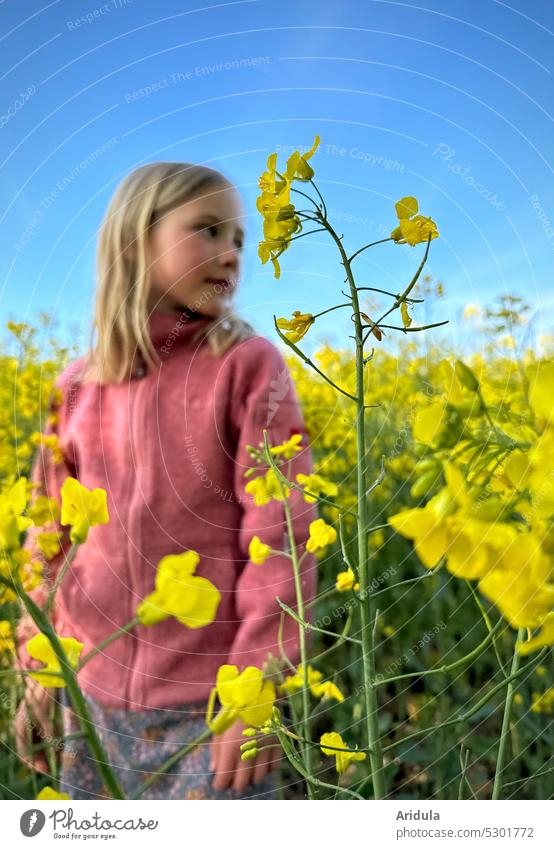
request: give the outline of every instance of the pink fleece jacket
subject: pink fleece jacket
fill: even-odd
[[[275,501],[257,507],[245,489],[244,471],[253,464],[244,446],[260,444],[264,427],[274,445],[301,431],[305,447],[291,462],[291,477],[313,471],[303,417],[288,369],[278,348],[258,334],[233,345],[223,356],[213,356],[205,340],[192,342],[192,335],[209,321],[205,317],[178,312],[173,314],[154,313],[149,321],[151,339],[162,361],[160,366],[120,384],[82,384],[78,378],[83,359],[72,361],[55,383],[63,392],[57,423],[44,431],[57,433],[65,462],[55,466],[47,449],[40,449],[33,466],[32,479],[43,483],[40,492],[57,498],[65,477],[72,475],[88,488],[103,487],[107,492],[110,523],[90,530],[60,588],[54,614],[58,635],[80,638],[86,652],[134,616],[138,603],[153,590],[157,564],[165,555],[194,549],[201,557],[196,573],[213,581],[222,595],[215,622],[201,629],[188,629],[172,617],[152,627],[139,626],[107,647],[83,668],[78,677],[82,689],[104,705],[130,710],[153,709],[206,700],[221,663],[261,666],[270,654],[280,657],[278,638],[280,611],[276,596],[291,607],[297,604],[290,558],[275,555],[259,566],[249,561],[248,546],[254,534],[276,549],[286,550],[286,527],[283,504]],[[293,489],[290,499],[299,554],[304,552],[311,521],[318,517],[314,507]],[[313,599],[316,588],[316,559],[308,552],[301,565],[304,601]],[[284,650],[294,664],[299,661],[298,626],[286,615],[283,637]],[[23,643],[35,632],[24,617],[18,633],[22,661],[31,665]],[[24,546],[40,558],[34,537],[39,529],[31,529]],[[61,553],[47,563],[49,575],[54,577],[64,558]],[[62,552],[69,551],[68,528],[57,525],[64,532]],[[34,596],[40,600],[45,590],[39,587]]]

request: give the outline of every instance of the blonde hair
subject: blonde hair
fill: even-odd
[[[149,367],[159,363],[160,359],[149,336],[147,303],[150,284],[147,250],[150,229],[160,218],[204,192],[227,191],[235,187],[219,172],[202,165],[184,163],[160,162],[138,167],[122,181],[113,195],[102,222],[97,245],[97,283],[94,319],[89,347],[82,372],[82,382],[122,382],[132,374],[138,350]],[[253,328],[227,307],[222,315],[200,328],[192,340],[204,336],[213,355],[221,355],[234,343],[255,334]],[[97,343],[92,342],[95,327],[97,332]]]

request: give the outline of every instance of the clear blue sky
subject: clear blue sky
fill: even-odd
[[[429,272],[446,286],[446,299],[432,308],[432,318],[451,318],[451,338],[465,346],[470,332],[458,319],[467,302],[486,304],[501,293],[516,292],[532,302],[534,333],[552,331],[554,238],[553,111],[554,4],[550,0],[390,2],[386,0],[303,0],[240,0],[231,3],[128,0],[93,2],[4,0],[1,4],[1,284],[2,319],[33,320],[41,309],[54,313],[60,332],[86,341],[93,299],[95,234],[108,201],[121,177],[139,164],[160,160],[203,162],[221,170],[239,186],[247,211],[247,248],[239,301],[240,313],[275,341],[271,315],[322,310],[339,301],[343,275],[334,250],[320,234],[299,241],[283,256],[281,281],[256,258],[262,223],[255,209],[257,182],[268,154],[280,145],[311,145],[316,132],[323,140],[313,162],[317,180],[348,249],[353,250],[395,225],[394,202],[407,193],[418,197],[422,213],[434,216],[442,237],[433,243]],[[358,283],[397,290],[408,280],[421,251],[388,244],[360,256]],[[337,344],[350,331],[348,318],[332,312],[313,331],[314,341],[325,338]]]

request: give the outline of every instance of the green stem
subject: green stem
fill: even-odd
[[[511,682],[517,680],[532,667],[535,668],[547,652],[547,649],[543,649],[536,658],[524,667],[519,668],[517,672],[505,679],[495,686],[467,711],[441,723],[423,728],[419,729],[404,737],[399,739],[384,747],[383,751],[387,752],[404,743],[422,734],[435,733],[437,729],[447,727],[465,722],[481,709],[494,695]]]
[[[276,596],[276,599],[281,608],[305,630],[311,630],[339,639],[343,642],[346,641],[361,645],[362,641],[356,638],[347,636],[328,630],[322,629],[306,621]]]
[[[495,776],[493,788],[492,799],[497,801],[501,797],[503,785],[503,773],[505,766],[510,719],[515,688],[515,677],[519,668],[521,658],[514,645],[514,650],[511,667],[509,681],[507,688],[503,719],[497,759],[496,763]],[[525,639],[525,628],[519,628],[516,643]]]
[[[137,617],[134,618],[108,636],[86,654],[81,659],[77,667],[77,673],[95,656],[100,653],[109,645],[124,634],[129,632],[133,628],[140,623],[140,619]]]
[[[281,493],[286,520],[290,549],[299,617],[305,622],[305,616],[300,572],[298,564],[298,557],[291,513],[284,486],[278,474],[277,477]],[[303,736],[310,739],[310,718],[307,655],[305,633],[304,627],[299,624],[299,640],[300,658],[304,675],[304,686],[302,690],[303,724]],[[271,453],[268,438],[268,432],[265,428],[263,432],[264,448],[267,461],[275,472],[277,466]],[[312,770],[312,761],[309,747],[303,746],[306,769],[310,774]],[[310,797],[313,796],[309,786]]]
[[[316,778],[307,771],[302,764],[296,757],[292,746],[288,740],[286,735],[277,730],[277,734],[281,744],[287,758],[297,771],[306,779],[308,786],[312,785],[318,787],[322,787],[337,791],[337,786],[322,781]],[[361,795],[347,788],[340,787],[340,792],[359,800],[364,800]]]
[[[48,614],[54,602],[57,591],[63,580],[76,554],[79,547],[79,543],[73,543],[66,557],[62,566],[57,575],[48,594],[46,602],[44,606],[44,613]]]
[[[20,586],[0,575],[0,581],[11,588],[22,599],[26,609],[37,627],[48,639],[59,663],[61,673],[64,679],[70,701],[86,737],[89,748],[96,762],[96,766],[107,789],[115,799],[125,799],[124,793],[109,765],[108,758],[98,737],[73,669],[68,660],[60,640],[43,611],[38,607],[30,596]]]
[[[292,348],[299,357],[340,393],[352,400],[357,402],[357,398],[350,393],[342,389],[336,384],[308,357],[289,339],[285,335],[278,326],[276,317],[274,314],[274,325],[277,332],[280,337],[288,347]]]
[[[348,257],[340,240],[331,226],[326,221],[326,225],[340,252],[349,284],[354,313],[356,348],[356,402],[357,410],[356,421],[357,443],[358,547],[358,565],[360,588],[360,606],[364,687],[368,744],[371,749],[370,760],[374,797],[381,800],[385,795],[385,788],[383,762],[378,723],[378,705],[375,684],[375,653],[373,629],[374,615],[374,600],[370,591],[368,539],[367,535],[368,517],[366,467],[364,384],[365,379],[363,335],[358,293]],[[406,291],[404,296],[410,293]]]
[[[434,668],[417,672],[404,674],[392,677],[380,679],[376,682],[376,686],[382,686],[394,682],[414,678],[418,678],[439,673],[447,673],[465,665],[480,656],[494,639],[495,632],[501,627],[501,621],[499,620],[491,632],[489,632],[480,644],[465,656],[449,664]]]

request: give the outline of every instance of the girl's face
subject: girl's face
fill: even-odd
[[[221,189],[211,188],[207,196],[199,196],[173,210],[153,225],[150,235],[148,257],[150,274],[149,311],[167,312],[187,307],[210,317],[217,318],[228,304],[237,286],[241,268],[241,254],[244,238],[241,201],[235,190],[222,186]]]

